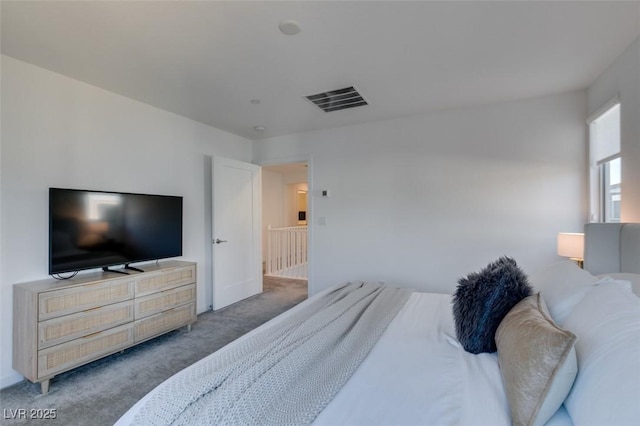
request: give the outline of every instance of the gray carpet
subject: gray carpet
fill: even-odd
[[[215,312],[209,311],[200,315],[189,334],[184,327],[152,340],[55,377],[51,382],[50,390],[47,395],[40,394],[40,385],[24,381],[7,388],[0,390],[0,405],[3,412],[0,425],[15,425],[39,424],[54,425],[111,425],[140,398],[171,375],[216,350],[277,315],[296,305],[307,297],[307,282],[302,280],[284,279],[265,277],[263,293]],[[31,409],[56,409],[55,420],[24,420],[12,418],[17,409],[25,409],[28,416]]]

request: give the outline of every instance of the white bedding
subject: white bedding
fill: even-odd
[[[315,420],[314,425],[424,425],[428,424],[449,425],[511,425],[509,410],[503,387],[496,354],[473,355],[465,351],[456,340],[450,295],[415,292],[411,296],[366,358],[347,383]],[[304,302],[295,308],[242,337],[243,339],[282,320],[305,306]],[[548,423],[554,425],[571,424],[571,420],[562,407]],[[148,396],[133,407],[119,420],[118,425],[130,424],[139,408]]]
[[[496,354],[473,355],[465,351],[456,339],[452,312],[450,295],[430,293],[413,293],[376,345],[349,381],[316,419],[314,424],[323,425],[510,425],[511,421]],[[549,423],[556,425],[572,424],[563,407]]]
[[[413,293],[353,375],[315,420],[315,425],[511,425],[510,413],[496,354],[473,355],[463,349],[456,338],[450,294]],[[551,426],[572,425],[572,417],[577,423],[591,426],[639,424],[640,408],[636,401],[640,393],[640,300],[630,290],[632,282],[635,290],[639,282],[640,224],[588,224],[586,228],[585,270],[580,269],[572,262],[559,263],[528,277],[534,288],[541,293],[556,323],[577,335],[578,375],[565,402],[546,424]],[[286,319],[307,305],[308,300],[237,340],[241,341]],[[133,418],[154,390],[130,409],[119,421],[118,425],[131,424]],[[601,257],[611,261],[613,265],[598,271]],[[616,273],[609,277],[596,277],[592,274]],[[192,369],[206,358],[181,372]]]

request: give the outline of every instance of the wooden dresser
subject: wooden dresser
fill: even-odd
[[[196,263],[182,261],[166,261],[142,266],[143,272],[130,271],[129,275],[108,272],[90,273],[67,280],[50,279],[13,285],[13,367],[31,381],[41,383],[42,394],[48,392],[50,379],[56,375],[186,325],[190,332],[191,324],[196,321]]]

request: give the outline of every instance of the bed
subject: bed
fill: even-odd
[[[457,315],[462,281],[455,295],[415,292],[372,283],[354,283],[325,290],[168,379],[135,404],[116,424],[299,424],[330,425],[489,425],[530,424],[566,425],[577,424],[610,425],[639,424],[640,412],[640,299],[631,291],[640,289],[640,224],[590,224],[585,227],[585,271],[571,261],[559,262],[526,277],[532,289],[497,320],[497,332],[490,337],[497,350],[473,354],[467,350],[469,341],[459,329],[464,323]],[[475,273],[466,278],[472,282],[486,277]]]

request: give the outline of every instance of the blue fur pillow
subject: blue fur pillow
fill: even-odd
[[[457,335],[458,339],[466,351],[476,354],[484,352],[497,352],[496,343],[494,337],[499,324],[509,311],[522,299],[532,294],[532,290],[524,273],[512,258],[502,257],[496,261],[489,264],[479,272],[474,272],[465,277],[460,279],[453,299],[453,312]]]

